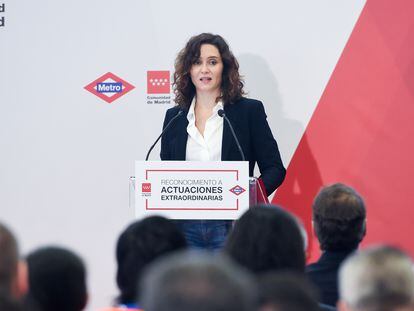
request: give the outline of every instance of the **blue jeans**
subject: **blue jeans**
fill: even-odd
[[[227,236],[232,226],[232,220],[176,220],[175,223],[180,228],[184,235],[190,248],[205,249],[214,251],[219,250],[223,247]]]

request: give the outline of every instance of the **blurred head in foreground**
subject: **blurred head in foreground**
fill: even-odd
[[[29,272],[29,291],[26,300],[28,310],[45,311],[79,311],[84,309],[87,302],[86,269],[82,259],[70,250],[58,247],[43,247],[31,253],[27,256],[27,260]]]
[[[18,308],[18,302],[23,295],[27,292],[28,285],[27,274],[27,266],[23,261],[19,260],[18,247],[17,242],[13,234],[4,224],[0,223],[0,310],[5,310],[7,309],[14,310]]]
[[[309,282],[305,279],[304,275],[286,271],[284,272],[274,272],[264,275],[259,278],[258,292],[259,298],[259,311],[318,311],[319,309],[315,292]]]
[[[225,252],[239,264],[256,274],[278,270],[290,270],[303,273],[305,265],[304,240],[297,221],[290,213],[276,206],[264,205],[262,206],[252,207],[237,220],[233,229],[227,239],[225,247]]]
[[[116,248],[117,272],[116,280],[120,291],[118,302],[122,304],[130,304],[135,302],[137,291],[137,285],[145,268],[156,259],[172,252],[186,248],[187,244],[182,232],[176,226],[172,221],[162,217],[156,216],[152,216],[132,223],[119,236]]]
[[[382,246],[363,250],[353,255],[346,260],[341,267],[339,276],[340,300],[338,303],[338,309],[342,311],[403,311],[414,310],[414,276],[412,262],[408,256],[398,249],[390,246]]]
[[[224,257],[204,252],[183,252],[163,259],[150,267],[141,284],[141,296],[140,301],[145,311],[246,311],[254,310],[256,293],[254,284],[249,274]]]

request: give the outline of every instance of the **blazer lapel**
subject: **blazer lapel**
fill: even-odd
[[[179,119],[176,125],[177,126],[175,148],[175,153],[176,157],[175,160],[185,160],[186,154],[187,139],[188,135],[187,132],[188,120],[186,116],[187,116],[188,110],[187,113]]]
[[[233,137],[229,126],[224,118],[223,119],[223,131],[222,144],[221,161],[225,161],[229,159],[229,154],[231,147],[234,142],[234,138]],[[233,117],[232,110],[233,112],[232,106],[234,106],[230,103],[225,105],[224,106],[224,110],[226,114],[233,126],[234,127]]]

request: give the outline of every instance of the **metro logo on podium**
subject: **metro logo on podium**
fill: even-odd
[[[246,190],[238,185],[234,187],[229,190],[231,192],[238,196],[239,195],[241,194]]]
[[[248,209],[249,203],[249,185],[248,162],[237,161],[211,162],[185,161],[136,161],[135,178],[135,210],[137,218],[140,218],[156,214],[175,219],[238,219],[242,213]]]

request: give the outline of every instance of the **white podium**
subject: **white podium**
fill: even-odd
[[[248,162],[235,161],[202,162],[192,161],[135,161],[135,177],[130,177],[130,206],[135,209],[136,218],[141,218],[152,215],[161,215],[173,219],[237,219],[248,209],[251,204],[256,202],[256,180],[248,176]],[[250,197],[250,193],[255,194]]]

